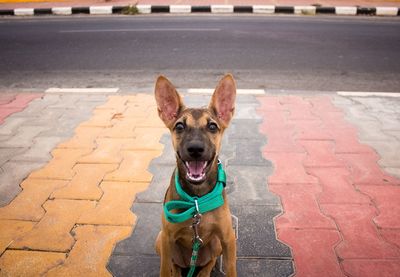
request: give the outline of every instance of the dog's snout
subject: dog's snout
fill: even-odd
[[[197,141],[195,142],[191,142],[187,147],[187,151],[189,155],[193,158],[199,158],[203,155],[205,148],[203,143]]]

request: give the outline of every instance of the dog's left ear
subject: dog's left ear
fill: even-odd
[[[163,76],[159,76],[156,82],[155,87],[155,95],[157,106],[159,116],[168,128],[171,128],[172,124],[175,122],[179,114],[185,107],[180,96],[171,82],[167,78]]]
[[[217,86],[209,104],[209,108],[213,111],[225,128],[229,125],[229,123],[233,116],[235,108],[236,88],[235,80],[231,74],[227,74],[222,78]]]

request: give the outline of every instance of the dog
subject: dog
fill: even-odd
[[[220,152],[222,137],[232,118],[235,110],[236,86],[233,75],[227,74],[219,82],[214,92],[207,108],[187,108],[172,83],[165,76],[159,76],[155,85],[155,97],[159,116],[171,133],[172,141],[176,156],[176,171],[172,175],[170,184],[165,194],[164,203],[164,212],[162,216],[162,226],[156,240],[156,251],[160,257],[160,276],[180,276],[191,267],[196,267],[197,276],[210,276],[218,257],[222,254],[224,267],[227,276],[237,277],[236,268],[236,237],[232,226],[231,213],[229,208],[225,190],[221,190],[222,205],[205,213],[200,213],[197,201],[192,209],[196,211],[194,217],[181,222],[172,222],[168,220],[166,208],[169,201],[178,203],[182,198],[178,192],[177,182],[181,187],[182,191],[194,199],[198,199],[215,191],[220,177],[218,156]],[[185,209],[175,208],[175,214],[183,213]],[[195,241],[199,242],[200,248],[195,250],[194,245]],[[215,204],[214,200],[209,204]]]

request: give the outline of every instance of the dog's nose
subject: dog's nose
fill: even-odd
[[[203,143],[197,142],[193,142],[188,145],[187,150],[188,154],[193,158],[200,158],[202,155],[204,151],[204,147]]]

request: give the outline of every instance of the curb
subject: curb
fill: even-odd
[[[388,16],[400,16],[400,8],[396,7],[366,7],[346,6],[331,7],[315,6],[284,6],[262,5],[243,6],[225,5],[192,6],[188,5],[137,5],[136,8],[140,14],[162,13],[179,14],[207,13],[218,14],[246,13],[261,14],[285,14],[314,15],[319,14],[350,15],[365,15]],[[89,7],[64,7],[42,8],[24,8],[0,10],[0,16],[14,16],[53,15],[63,15],[82,14],[99,15],[122,14],[124,9],[129,8],[129,6],[91,6]]]

